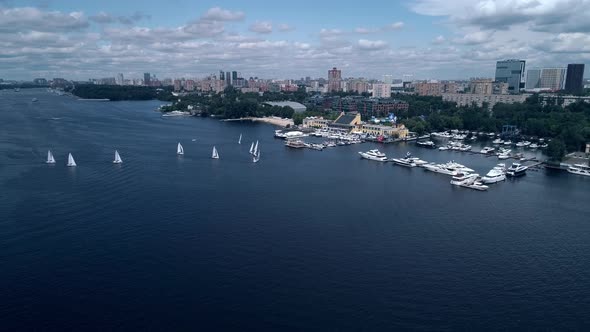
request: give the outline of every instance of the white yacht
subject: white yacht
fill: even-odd
[[[367,152],[358,152],[362,158],[370,160],[379,161],[383,162],[387,161],[386,155],[378,150],[379,149],[374,149]]]
[[[184,151],[183,147],[180,142],[177,145],[177,154],[180,155],[184,155]]]
[[[437,149],[440,151],[444,151],[449,150],[449,147],[447,146],[442,146]]]
[[[519,141],[521,142],[517,142],[515,145],[518,147],[523,147],[525,146],[525,142],[523,141]]]
[[[495,150],[495,148],[491,147],[484,147],[481,151],[480,149],[480,153],[483,154],[493,153]]]
[[[214,146],[212,150],[212,154],[211,158],[214,159],[219,159],[219,155],[217,150],[215,146]]]
[[[509,140],[505,141],[502,143],[505,145],[512,145],[512,142]]]
[[[484,184],[489,184],[498,182],[506,180],[505,169],[505,165],[503,164],[498,164],[498,165],[488,172],[481,180]]]
[[[257,163],[260,159],[260,151],[259,149],[256,153],[256,154],[253,155],[253,163]]]
[[[514,163],[506,170],[506,175],[512,177],[516,177],[525,175],[528,168],[527,166],[524,166],[519,163]]]
[[[437,173],[448,175],[455,176],[461,172],[455,171],[457,170],[447,168],[444,164],[427,164],[423,166],[426,170]]]
[[[569,173],[586,176],[590,176],[590,166],[581,164],[576,164],[572,166],[569,166],[567,170]]]
[[[51,150],[48,150],[47,156],[47,160],[46,163],[49,164],[55,164],[56,162],[52,153]]]
[[[419,146],[429,148],[435,148],[436,146],[434,142],[432,141],[420,141],[416,143]]]
[[[532,149],[537,149],[539,147],[537,143],[532,143],[529,147]]]
[[[415,167],[417,166],[415,162],[409,157],[412,156],[408,153],[405,158],[395,158],[391,159],[392,162],[398,165],[408,167]]]
[[[238,140],[238,144],[241,144],[242,136],[242,135],[241,133]]]
[[[454,161],[450,161],[445,164],[442,164],[445,166],[449,168],[449,169],[453,169],[459,172],[465,173],[466,172],[470,173],[475,171],[474,170],[463,165],[455,162]]]
[[[115,153],[113,163],[116,164],[121,164],[123,162],[117,150],[115,150]]]
[[[477,174],[462,173],[453,176],[451,181],[450,182],[451,184],[456,185],[460,185],[465,184],[469,182],[471,182],[471,183],[475,181],[479,175]]]
[[[504,144],[504,141],[502,139],[498,138],[494,140],[493,141],[492,143],[496,145]]]
[[[413,163],[420,167],[425,165],[429,163],[428,162],[420,159],[416,157],[409,157],[408,155],[407,159],[411,160]]]
[[[503,153],[498,155],[498,159],[503,160],[510,158],[510,155],[507,153]]]

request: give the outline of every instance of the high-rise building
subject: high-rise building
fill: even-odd
[[[500,82],[508,83],[508,93],[519,93],[521,86],[523,76],[525,69],[525,60],[516,60],[512,59],[508,60],[497,61],[495,77],[495,81]]]
[[[484,94],[489,95],[493,93],[493,80],[491,79],[479,78],[481,79],[472,79],[469,84],[469,92],[475,94]]]
[[[566,70],[565,68],[543,68],[541,72],[539,88],[541,89],[555,91],[563,89],[564,85]]]
[[[383,75],[382,80],[385,84],[392,84],[393,82],[393,76],[391,75]]]
[[[124,77],[122,73],[119,73],[116,77],[116,84],[119,85],[123,85],[124,83]]]
[[[582,91],[583,87],[583,80],[585,65],[583,64],[568,64],[566,77],[565,90],[571,93]]]
[[[151,76],[149,72],[148,73],[144,73],[144,85],[149,86],[151,85]]]
[[[333,69],[328,71],[328,92],[336,92],[340,91],[341,87],[341,83],[340,83],[342,79],[341,76],[341,70],[339,70],[335,67],[333,67]]]
[[[224,71],[222,70],[220,70],[219,75],[219,80],[224,80],[225,78]]]
[[[526,90],[538,89],[540,87],[541,69],[531,69],[527,71],[525,87]]]
[[[227,73],[226,71],[226,75],[225,82],[226,80],[226,85],[232,85],[231,77],[231,73],[228,71]]]
[[[174,82],[174,91],[180,91],[182,87],[182,83],[180,79],[175,79]]]
[[[373,84],[373,88],[372,97],[377,98],[390,98],[391,96],[391,84]]]
[[[236,71],[232,71],[232,83],[235,82],[238,78],[238,72]]]

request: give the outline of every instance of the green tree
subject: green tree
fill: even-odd
[[[547,150],[547,154],[552,161],[561,161],[565,155],[566,151],[566,147],[564,142],[560,139],[553,139],[548,144]]]

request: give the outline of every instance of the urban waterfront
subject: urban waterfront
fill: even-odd
[[[450,186],[449,177],[360,159],[357,152],[378,148],[390,157],[401,157],[408,151],[425,160],[439,162],[455,160],[483,174],[500,161],[480,155],[422,149],[410,143],[384,145],[368,143],[318,151],[286,149],[273,135],[274,126],[189,117],[163,117],[155,110],[161,102],[85,102],[36,90],[0,91],[0,180],[2,184],[0,232],[0,266],[3,284],[0,318],[5,330],[197,330],[375,330],[538,329],[578,330],[590,325],[590,261],[589,178],[552,171],[529,172],[525,177],[496,184],[483,193]],[[258,139],[262,158],[254,165],[247,148]],[[57,165],[44,164],[47,148],[56,156]],[[66,155],[74,154],[79,167],[65,167]],[[111,164],[115,148],[122,154],[123,165]],[[217,161],[209,158],[214,144],[222,157]],[[176,156],[176,143],[184,144],[185,156]]]

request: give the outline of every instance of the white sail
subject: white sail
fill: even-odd
[[[257,153],[253,155],[253,162],[256,163],[260,160],[260,151],[257,151]]]
[[[249,152],[251,154],[253,154],[254,150],[254,142],[252,142]]]
[[[183,147],[180,142],[179,142],[177,146],[177,154],[179,155],[183,155],[184,153],[184,151]]]
[[[256,145],[255,143],[253,154],[256,155],[258,150],[258,141],[256,141]]]
[[[115,150],[115,155],[113,163],[118,164],[122,163],[122,160],[117,150]]]
[[[71,153],[69,153],[68,157],[68,161],[67,166],[70,167],[74,167],[78,165],[76,164],[74,159]]]
[[[238,144],[241,144],[242,136],[242,134],[240,134],[238,142]]]
[[[212,152],[212,159],[219,159],[219,155],[217,151],[215,146],[214,145]]]
[[[52,150],[48,150],[47,159],[46,163],[49,164],[55,164],[55,160],[53,155],[51,151]]]

